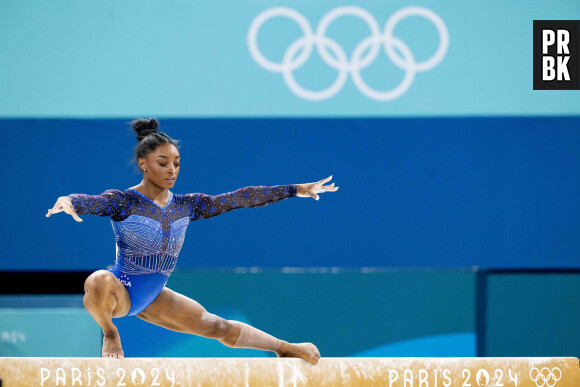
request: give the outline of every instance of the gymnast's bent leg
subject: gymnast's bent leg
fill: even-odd
[[[129,294],[123,285],[111,272],[104,270],[100,270],[91,274],[87,279],[84,286],[85,294],[83,301],[84,306],[103,331],[103,339],[102,356],[109,358],[124,358],[119,332],[112,321],[112,317],[123,317],[129,312],[131,304]]]
[[[174,331],[202,336],[216,339],[226,346],[238,348],[249,348],[275,352],[280,357],[298,357],[315,364],[320,361],[320,354],[316,346],[310,343],[295,344],[280,340],[268,334],[246,324],[237,321],[227,320],[208,312],[197,302],[167,288],[163,288],[159,295],[138,317],[146,321]]]

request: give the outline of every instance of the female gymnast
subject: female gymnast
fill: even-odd
[[[119,332],[111,319],[134,315],[146,321],[171,330],[216,339],[228,347],[249,348],[275,352],[278,357],[298,357],[315,364],[320,360],[320,354],[316,346],[310,343],[288,343],[244,323],[224,319],[207,311],[197,302],[166,287],[166,283],[176,264],[188,225],[191,221],[210,218],[234,209],[261,207],[293,196],[319,198],[318,193],[337,191],[333,184],[324,186],[332,177],[313,183],[291,185],[241,188],[233,192],[212,196],[196,193],[182,195],[174,194],[168,189],[173,188],[180,170],[180,156],[176,141],[158,130],[158,121],[154,119],[138,119],[131,123],[137,135],[136,159],[144,177],[138,185],[123,191],[111,189],[100,195],[73,194],[59,197],[53,208],[48,210],[47,217],[63,211],[81,223],[80,215],[90,214],[110,217],[116,237],[117,253],[115,269],[92,272],[85,282],[84,306],[103,331],[102,356],[106,358],[124,358]]]

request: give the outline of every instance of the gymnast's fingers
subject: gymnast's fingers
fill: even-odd
[[[324,186],[321,186],[320,188],[326,191],[336,190],[335,189],[335,183],[332,183],[332,184]],[[337,186],[336,188],[338,188]]]
[[[322,185],[323,184],[331,180],[332,179],[332,175],[327,178],[319,181],[318,183]]]
[[[63,211],[64,210],[62,204],[57,201],[53,207],[52,209],[49,209],[46,215],[46,217],[50,217],[53,214],[55,214]]]

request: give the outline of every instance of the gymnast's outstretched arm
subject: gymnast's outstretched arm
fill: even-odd
[[[327,178],[314,183],[273,186],[267,186],[249,187],[241,188],[235,191],[214,196],[202,194],[190,194],[185,196],[189,199],[193,201],[191,220],[204,219],[213,217],[235,209],[244,208],[254,208],[261,207],[292,197],[311,197],[319,201],[318,193],[336,191],[339,187],[334,187],[334,183],[323,187],[323,184],[329,181],[333,176]]]
[[[131,213],[131,208],[128,202],[122,192],[118,190],[106,190],[103,194],[97,195],[75,194],[59,197],[53,208],[48,210],[46,217],[50,217],[53,214],[58,213],[63,211],[72,216],[77,222],[83,222],[79,215],[85,215],[89,214],[101,216],[107,216],[111,217],[115,220],[121,220],[127,217]]]

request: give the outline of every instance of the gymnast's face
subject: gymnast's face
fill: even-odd
[[[146,169],[144,176],[157,187],[169,189],[173,187],[176,181],[180,167],[180,156],[176,147],[172,144],[164,144],[157,147],[154,151],[149,153],[144,159],[139,159],[139,162],[141,169]]]

